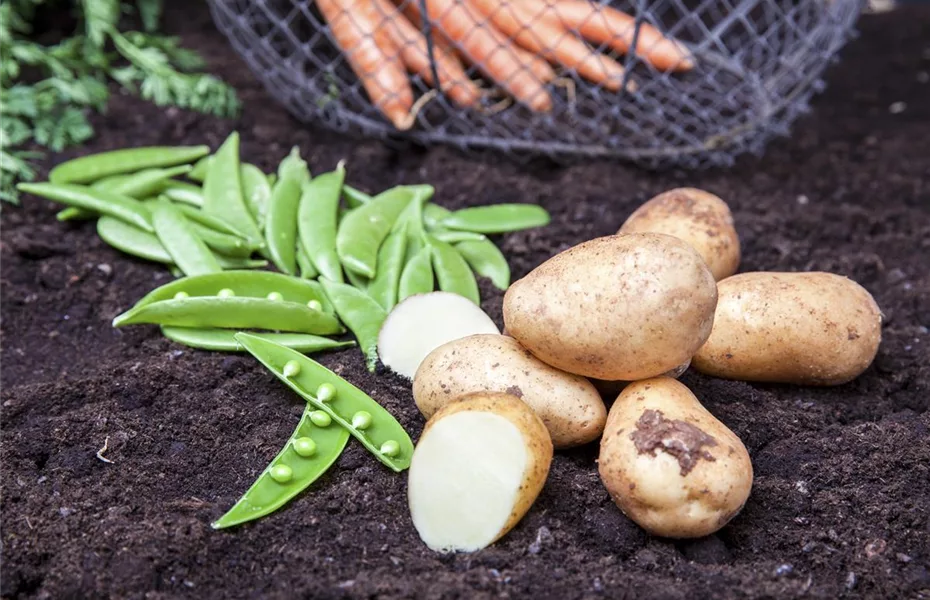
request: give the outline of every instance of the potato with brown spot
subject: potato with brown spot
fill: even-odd
[[[658,377],[632,383],[624,389],[611,408],[602,440],[598,464],[601,479],[616,504],[626,515],[651,534],[675,538],[692,538],[708,535],[720,529],[741,510],[750,493],[753,476],[752,465],[747,451],[738,437],[705,409],[685,385],[669,377]]]
[[[719,297],[711,336],[695,355],[692,363],[695,369],[706,374],[730,379],[810,385],[838,385],[852,380],[868,368],[877,353],[881,338],[881,311],[869,292],[848,278],[824,272],[796,273],[775,273],[755,272],[736,275],[718,283]]]
[[[541,418],[548,430],[555,448],[565,448],[584,444],[596,439],[601,435],[606,418],[606,407],[594,386],[585,378],[558,370],[537,359],[513,338],[500,335],[482,334],[458,339],[443,345],[431,352],[421,364],[414,377],[413,388],[414,401],[426,419],[461,395],[473,392],[486,391],[508,393],[521,399]]]
[[[698,253],[682,240],[663,234],[635,233],[603,237],[580,244],[555,256],[512,285],[505,295],[503,311],[507,332],[542,361],[566,372],[604,380],[637,380],[662,374],[686,362],[710,335],[717,292],[713,276]]]
[[[636,233],[651,232],[668,234],[683,240],[695,248],[705,261],[717,281],[735,274],[738,268],[741,254],[740,245],[732,214],[727,204],[717,196],[696,188],[677,188],[658,195],[639,207],[625,222],[618,233]]]

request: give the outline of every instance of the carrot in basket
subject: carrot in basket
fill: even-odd
[[[566,27],[575,31],[592,43],[605,44],[617,51],[623,53],[628,52],[632,44],[635,26],[634,17],[610,7],[601,5],[585,0],[517,0],[525,7],[532,7],[533,11],[545,12],[546,19],[557,19]],[[655,27],[644,22],[640,28],[636,50],[637,54],[657,69],[664,71],[688,71],[694,67],[694,61],[691,54],[682,43],[666,36]]]
[[[391,38],[399,49],[404,64],[410,71],[419,74],[428,84],[435,85],[426,39],[398,10],[386,0],[371,0],[387,22]],[[433,52],[440,83],[437,87],[458,105],[464,107],[473,107],[480,101],[481,91],[477,85],[469,79],[458,59],[439,45],[434,45]]]
[[[552,101],[542,82],[527,62],[517,53],[513,44],[502,35],[489,23],[482,23],[469,5],[462,0],[426,0],[428,16],[432,23],[454,42],[469,61],[505,89],[517,100],[535,111],[544,112],[551,110]]]
[[[410,115],[413,104],[413,94],[397,48],[384,24],[384,18],[370,0],[315,0],[318,8],[328,23],[335,42],[343,53],[365,89],[371,102],[399,129],[409,129],[413,122]]]
[[[507,0],[470,0],[473,5],[494,25],[526,49],[532,51],[553,62],[575,70],[581,76],[593,82],[603,84],[605,88],[614,91],[619,90],[623,81],[625,72],[624,68],[611,58],[599,54],[571,33],[565,30],[552,20],[542,18],[544,11],[534,15],[528,10]]]

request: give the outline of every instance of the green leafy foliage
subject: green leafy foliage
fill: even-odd
[[[159,106],[176,106],[224,117],[234,116],[240,109],[234,89],[215,77],[199,72],[206,65],[198,54],[181,46],[178,38],[156,34],[162,11],[162,0],[79,0],[81,19],[78,32],[54,45],[41,45],[28,38],[34,18],[52,0],[0,0],[0,167],[0,199],[15,203],[17,196],[14,186],[17,181],[34,179],[35,171],[29,162],[41,156],[41,152],[27,151],[24,147],[41,147],[56,151],[84,142],[93,136],[94,131],[87,117],[90,111],[104,112],[109,98],[107,82],[111,80]],[[135,14],[144,31],[119,31],[120,18]]]

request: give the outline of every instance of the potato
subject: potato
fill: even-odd
[[[616,504],[626,515],[651,534],[665,537],[690,538],[708,535],[720,529],[741,510],[749,495],[753,477],[752,465],[747,451],[738,437],[705,409],[685,385],[667,376],[633,382],[618,396],[609,413],[598,460],[601,479]]]
[[[528,511],[544,485],[553,455],[553,445],[543,422],[525,403],[512,395],[492,392],[480,392],[463,396],[438,411],[427,423],[412,456],[408,480],[408,499],[413,523],[423,541],[432,549],[438,551],[474,551],[486,547],[507,533]]]
[[[505,295],[503,313],[507,332],[541,360],[563,371],[604,380],[636,380],[659,375],[689,360],[710,334],[717,292],[714,278],[697,252],[682,240],[663,234],[646,233],[614,235],[588,241],[558,254],[512,285]]]
[[[487,391],[509,393],[521,399],[540,417],[547,428],[555,448],[565,448],[590,442],[600,436],[606,419],[606,409],[600,396],[592,384],[585,378],[563,372],[538,360],[514,339],[506,336],[481,334],[469,336],[444,344],[429,354],[417,370],[413,384],[414,399],[422,414],[428,419],[438,410],[459,396],[472,392]]]
[[[740,242],[734,226],[732,213],[726,203],[717,196],[695,188],[678,188],[660,194],[639,207],[622,226],[619,233],[636,233],[651,232],[668,234],[683,240],[695,248],[706,262],[717,281],[735,274],[740,262]]]
[[[719,282],[719,300],[711,336],[692,359],[694,368],[705,374],[732,379],[814,385],[838,385],[854,379],[870,365],[876,355],[881,337],[881,311],[868,291],[848,278],[824,272],[796,273],[769,273],[756,272],[737,275]]]
[[[615,398],[621,393],[624,388],[632,382],[628,381],[618,380],[613,381],[596,379],[591,378],[590,381],[603,398]],[[678,379],[689,368],[691,359],[660,375]]]

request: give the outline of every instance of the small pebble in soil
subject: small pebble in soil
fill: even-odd
[[[904,112],[907,108],[907,104],[903,101],[899,101],[891,104],[888,109],[891,114],[899,114]]]
[[[809,198],[805,195],[799,195],[797,198],[797,202],[798,204],[803,206],[808,204],[809,202]]]
[[[851,571],[847,573],[846,582],[846,588],[851,591],[856,585],[857,581],[857,577],[855,573]]]
[[[775,570],[774,575],[780,577],[784,576],[789,575],[793,572],[793,565],[785,563],[778,566]]]
[[[543,545],[551,541],[552,539],[552,535],[548,527],[543,526],[538,529],[535,541],[530,544],[528,548],[528,552],[533,555],[539,554],[541,552]]]

